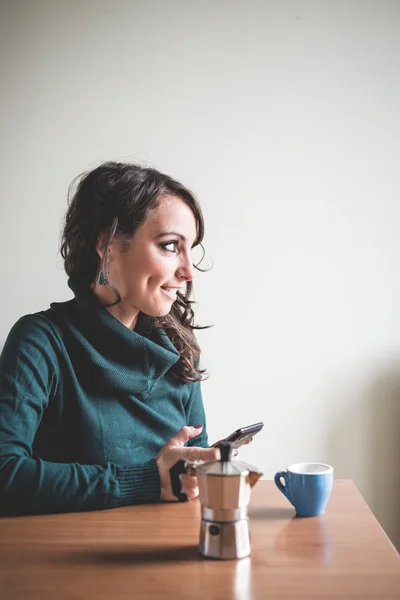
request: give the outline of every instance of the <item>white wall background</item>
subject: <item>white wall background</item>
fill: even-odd
[[[326,461],[335,467],[337,477],[352,478],[394,542],[400,547],[400,276],[399,272],[400,32],[400,2],[391,0],[245,0],[241,1],[115,0],[15,0],[1,3],[0,59],[1,103],[1,151],[0,274],[1,286],[0,345],[20,315],[47,308],[51,301],[70,298],[57,249],[68,184],[79,173],[107,159],[134,160],[153,165],[179,179],[195,191],[203,205],[207,225],[206,246],[215,263],[214,270],[197,278],[198,321],[216,326],[199,336],[211,377],[203,386],[211,442],[241,425],[263,420],[266,426],[251,446],[242,450],[242,458],[263,468],[267,479],[290,463],[306,460]]]

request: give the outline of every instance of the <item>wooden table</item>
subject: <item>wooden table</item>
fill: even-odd
[[[253,490],[250,512],[253,550],[250,557],[237,561],[204,560],[197,552],[200,509],[199,500],[183,504],[158,504],[84,513],[51,515],[0,519],[0,599],[5,600],[110,600],[193,599],[238,600],[287,598],[306,599],[347,598],[365,600],[375,598],[386,600],[400,598],[400,557],[394,548],[351,481],[337,480],[326,513],[317,518],[297,518],[293,509],[271,481],[260,481]]]

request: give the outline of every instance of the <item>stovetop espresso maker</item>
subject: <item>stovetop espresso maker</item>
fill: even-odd
[[[171,485],[174,495],[181,501],[187,501],[187,496],[182,491],[180,475],[185,473],[192,476],[197,476],[198,482],[202,517],[201,521],[199,551],[206,557],[222,559],[236,559],[243,558],[249,555],[251,550],[248,511],[248,506],[250,501],[251,489],[262,475],[261,471],[243,462],[230,460],[233,447],[232,443],[222,441],[219,446],[222,460],[205,462],[179,460],[170,470]]]

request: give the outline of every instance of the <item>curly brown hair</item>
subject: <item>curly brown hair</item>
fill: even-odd
[[[193,211],[197,224],[197,236],[193,246],[200,246],[204,236],[204,220],[200,206],[193,194],[179,182],[153,168],[140,166],[132,163],[106,162],[93,170],[80,175],[72,182],[69,192],[69,204],[65,217],[60,249],[64,262],[65,271],[71,279],[88,289],[93,289],[100,272],[105,270],[106,252],[101,259],[96,249],[102,243],[106,249],[114,238],[129,243],[140,224],[144,222],[152,210],[157,208],[165,195],[174,195],[183,200]],[[194,330],[208,328],[194,325],[193,301],[189,299],[193,290],[192,281],[186,281],[185,293],[179,292],[169,314],[162,317],[152,317],[140,312],[135,330],[140,334],[149,335],[156,328],[163,328],[182,357],[171,370],[174,376],[185,383],[205,379],[205,370],[199,368],[200,350],[194,334]],[[111,282],[107,282],[115,293],[116,299],[112,305],[118,304],[122,300],[118,291]],[[203,272],[198,263],[195,268]]]

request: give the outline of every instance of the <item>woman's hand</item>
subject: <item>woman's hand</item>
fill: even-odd
[[[197,460],[210,461],[220,459],[220,452],[218,448],[187,447],[183,444],[200,434],[202,430],[202,426],[196,427],[184,426],[176,435],[170,439],[160,451],[155,460],[159,470],[161,485],[161,500],[167,501],[178,500],[172,492],[169,469],[181,459],[193,461]],[[182,490],[187,496],[189,500],[198,496],[199,492],[198,488],[197,477],[193,477],[186,475],[182,475]]]

